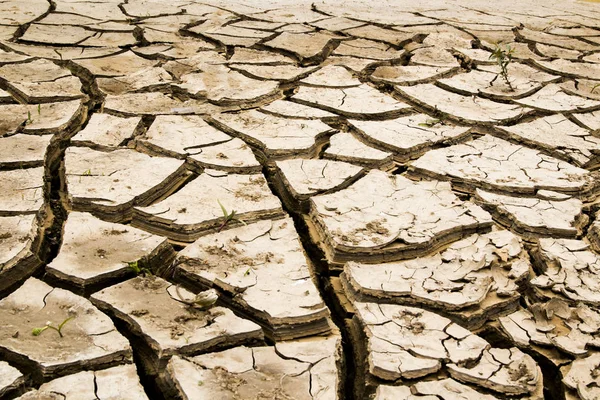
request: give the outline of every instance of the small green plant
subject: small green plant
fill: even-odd
[[[41,114],[41,104],[38,104],[37,108],[38,116],[42,115]]]
[[[500,68],[500,72],[490,82],[491,85],[500,75],[512,91],[515,91],[511,83],[508,78],[508,68],[513,58],[514,49],[508,45],[504,48],[499,44],[497,44],[496,47],[488,59],[494,59]]]
[[[218,203],[222,211],[224,217],[224,221],[223,222],[218,229],[217,232],[221,232],[231,221],[238,221],[245,225],[246,225],[246,223],[238,218],[237,217],[236,215],[237,211],[233,210],[229,213],[219,200],[217,200]]]
[[[35,328],[31,331],[33,336],[38,336],[42,334],[45,330],[50,329],[54,330],[58,333],[61,338],[63,337],[62,330],[66,323],[75,318],[73,317],[68,317],[56,327],[53,326],[51,321],[48,321],[44,327],[39,328]]]
[[[152,273],[149,269],[145,267],[141,267],[138,262],[139,261],[133,261],[131,262],[126,262],[128,266],[128,268],[134,272],[136,276],[140,275],[140,274],[145,276],[148,275],[152,275]]]
[[[84,171],[82,175],[85,176],[91,176],[92,174],[90,169],[89,169],[85,171]]]
[[[439,119],[435,119],[427,119],[424,123],[420,123],[418,124],[419,126],[428,127],[430,128],[433,127],[438,124],[442,123],[443,122]]]
[[[27,113],[27,124],[32,124],[33,122],[33,121],[31,117],[31,113],[29,110]]]

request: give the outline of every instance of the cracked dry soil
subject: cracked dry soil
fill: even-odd
[[[0,9],[0,399],[238,399],[319,400],[600,399],[600,5],[593,1],[386,1],[382,2],[279,0],[171,0],[3,0]],[[511,56],[503,77],[496,45]]]

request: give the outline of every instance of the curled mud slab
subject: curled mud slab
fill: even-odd
[[[495,191],[504,191],[509,193],[534,194],[540,190],[548,190],[560,192],[584,199],[594,198],[598,190],[595,174],[530,148],[508,142],[502,139],[486,135],[474,141],[428,152],[411,165],[411,169],[421,175],[451,181],[458,188],[471,191],[478,187]]]
[[[432,256],[422,257],[400,262],[380,264],[367,264],[348,262],[340,279],[348,296],[351,300],[426,306],[470,328],[480,327],[488,320],[507,313],[516,308],[521,291],[525,288],[530,272],[529,261],[519,239],[509,231],[498,231],[487,234],[476,234],[454,243],[445,250]]]
[[[416,308],[393,305],[380,305],[376,303],[356,303],[357,313],[353,320],[353,330],[357,341],[366,339],[366,346],[359,350],[358,357],[364,356],[368,361],[365,367],[368,380],[379,379],[392,382],[401,378],[414,379],[430,375],[434,378],[445,372],[458,381],[469,384],[484,390],[488,389],[501,395],[520,396],[527,398],[541,398],[542,384],[541,372],[533,359],[516,348],[504,349],[492,347],[488,342],[449,320],[433,313]]]
[[[381,400],[534,399],[567,400],[599,398],[600,297],[600,10],[596,1],[548,0],[543,2],[477,1],[386,2],[278,0],[268,1],[130,0],[0,0],[0,399],[264,399]]]
[[[492,220],[488,213],[474,204],[462,201],[453,194],[449,185],[442,182],[425,181],[415,182],[403,177],[374,170],[347,188],[331,194],[327,194],[311,198],[309,220],[314,226],[315,241],[319,241],[330,261],[338,263],[360,259],[376,262],[409,258],[421,253],[425,253],[467,234],[491,228]]]

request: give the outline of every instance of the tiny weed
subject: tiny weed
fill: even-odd
[[[218,228],[217,232],[221,232],[231,221],[238,221],[245,225],[247,224],[243,221],[237,218],[236,214],[236,210],[232,210],[229,214],[226,209],[218,199],[217,201],[222,211],[224,218],[225,218],[223,222],[219,228]]]
[[[38,104],[37,108],[38,116],[41,115],[41,104]]]
[[[90,169],[89,169],[85,171],[84,171],[82,175],[85,176],[91,176],[92,174]]]
[[[430,128],[435,126],[436,125],[441,123],[442,121],[439,119],[427,119],[424,123],[420,123],[418,124],[419,126],[428,127]]]
[[[31,117],[31,113],[29,110],[27,113],[27,124],[32,124],[33,122],[33,121]]]
[[[73,317],[68,317],[56,327],[53,326],[51,321],[48,321],[44,327],[39,328],[35,328],[31,331],[33,336],[38,336],[42,334],[45,330],[50,329],[54,330],[58,333],[61,338],[63,337],[62,330],[62,329],[68,321],[69,321],[75,318]]]
[[[139,265],[138,261],[133,261],[131,262],[126,262],[128,266],[135,274],[137,276],[141,274],[145,276],[148,275],[152,275],[152,272],[148,269]]]
[[[508,73],[507,69],[513,58],[514,49],[508,45],[504,48],[499,44],[497,44],[496,47],[488,59],[494,59],[500,68],[500,73],[495,76],[490,83],[491,85],[496,80],[498,76],[501,76],[512,91],[515,91],[511,83],[508,78]]]

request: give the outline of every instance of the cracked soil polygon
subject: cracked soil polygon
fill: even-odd
[[[24,377],[19,370],[13,367],[4,361],[0,361],[0,396],[8,395],[8,393],[19,388],[24,382]]]
[[[207,170],[175,193],[156,203],[144,207],[136,206],[133,212],[133,225],[155,234],[166,236],[173,240],[185,242],[191,242],[204,235],[248,223],[263,219],[278,218],[285,216],[279,199],[272,194],[262,174],[238,175],[215,171]],[[229,215],[235,210],[234,220],[225,217],[221,204]]]
[[[88,146],[88,147],[109,149],[116,148],[128,139],[132,137],[142,118],[136,117],[125,118],[111,115],[112,114],[94,114],[90,119],[86,127],[79,132],[71,139],[73,144]]]
[[[245,314],[253,316],[265,327],[269,335],[282,340],[322,333],[330,330],[328,319],[329,313],[318,293],[309,269],[309,262],[300,245],[299,237],[294,231],[293,221],[288,218],[275,221],[263,221],[202,237],[182,251],[175,262],[176,268],[175,275],[186,281],[208,287],[218,288],[231,297],[230,302]],[[277,253],[273,252],[273,244],[278,248]],[[268,298],[263,297],[265,293],[269,293]]]
[[[441,149],[431,150],[412,164],[411,168],[415,173],[450,181],[462,190],[472,192],[476,187],[488,190],[509,192],[513,194],[534,194],[539,190],[550,190],[582,198],[593,197],[597,191],[595,178],[589,172],[530,148],[508,142],[502,139],[486,135],[473,141]]]
[[[413,86],[408,86],[396,87],[396,91],[429,110],[437,110],[441,112],[442,118],[446,117],[454,119],[460,122],[471,124],[485,123],[504,124],[520,119],[523,115],[529,113],[531,109],[515,104],[508,104],[496,102],[487,99],[474,96],[465,96],[447,91],[431,84],[421,84]]]
[[[398,116],[407,112],[410,107],[408,104],[399,101],[388,95],[381,93],[375,89],[367,85],[347,88],[322,88],[301,86],[298,91],[291,99],[301,104],[323,109],[346,117],[360,119],[386,119]]]
[[[122,321],[129,326],[129,330],[146,342],[153,353],[152,359],[156,369],[174,355],[190,355],[214,351],[228,347],[262,340],[262,331],[258,325],[248,320],[235,316],[231,310],[217,306],[204,309],[188,305],[183,301],[193,301],[195,295],[158,277],[152,276],[138,276],[120,284],[102,290],[92,295],[91,300],[100,309]]]
[[[68,149],[65,158],[66,181],[68,186],[71,203],[74,210],[96,213],[113,222],[129,218],[134,204],[143,204],[159,198],[173,190],[175,185],[179,184],[188,176],[182,161],[161,157],[153,157],[128,149],[120,149],[108,152],[103,152],[81,147],[73,147]]]
[[[319,120],[312,120],[285,118],[252,110],[235,114],[220,114],[212,117],[219,128],[230,134],[241,138],[251,145],[261,150],[266,157],[281,158],[304,155],[313,155],[325,136],[333,133],[333,129]]]
[[[180,394],[188,398],[207,398],[211,397],[238,400],[249,398],[292,398],[300,400],[331,400],[338,399],[337,387],[338,375],[335,367],[339,343],[336,335],[325,338],[315,338],[304,341],[278,342],[274,347],[240,347],[217,353],[198,356],[187,359],[173,356],[167,368],[167,373]]]
[[[125,363],[131,361],[131,349],[128,341],[116,329],[110,319],[95,308],[89,300],[62,289],[54,288],[35,278],[29,278],[21,287],[0,301],[0,313],[3,323],[0,329],[0,350],[5,356],[22,362],[26,361],[34,369],[33,373],[45,378],[57,377],[84,369],[92,369]],[[35,337],[31,330],[50,324],[57,326],[67,318],[73,318],[64,325],[61,338],[56,331],[48,330]]]
[[[491,225],[491,216],[473,203],[460,201],[452,192],[448,183],[431,181],[414,182],[400,175],[389,175],[381,171],[374,170],[347,188],[334,193],[311,197],[309,218],[314,227],[314,240],[318,241],[327,255],[330,262],[338,263],[353,260],[355,256],[372,262],[403,259],[432,250],[446,243],[456,240],[476,231],[489,229]]]
[[[378,147],[392,152],[396,161],[403,162],[416,158],[431,148],[442,145],[457,143],[470,137],[469,128],[453,126],[436,118],[432,118],[424,114],[414,114],[408,116],[390,120],[380,121],[371,121],[349,120],[349,123],[366,142]]]
[[[90,287],[106,286],[110,284],[133,274],[130,264],[134,264],[139,268],[145,268],[154,272],[173,259],[175,254],[171,246],[165,238],[157,236],[144,232],[132,227],[103,221],[87,213],[71,212],[68,216],[65,224],[62,244],[58,256],[47,266],[46,270],[48,275],[60,281],[65,285],[83,290]]]
[[[394,164],[393,161],[394,153],[379,150],[366,144],[351,133],[345,132],[341,132],[332,136],[329,141],[329,145],[323,154],[323,158],[352,163],[363,166],[385,170],[392,168]]]
[[[39,389],[28,392],[19,398],[19,400],[52,400],[56,399],[69,400],[73,400],[85,398],[116,399],[126,393],[129,400],[147,400],[148,398],[142,386],[139,382],[138,372],[134,365],[123,365],[97,371],[84,371],[52,380],[41,385]]]
[[[492,347],[487,341],[445,318],[425,310],[405,306],[370,303],[356,303],[357,313],[353,321],[356,330],[365,336],[367,345],[359,350],[367,359],[367,369],[370,374],[386,381],[393,381],[401,378],[412,379],[434,374],[443,369],[447,371],[456,380],[507,395],[530,395],[530,398],[540,398],[542,386],[541,372],[533,359],[516,348],[504,349]]]
[[[600,305],[600,297],[597,291],[600,281],[598,270],[600,266],[600,255],[593,251],[586,242],[580,240],[544,238],[539,240],[538,248],[532,255],[540,274],[531,281],[538,296],[545,299],[558,297],[571,302],[581,302],[592,305]]]
[[[26,167],[39,167],[43,165],[47,147],[52,139],[52,135],[42,135],[44,136],[17,134],[9,137],[0,137],[0,148],[4,149],[0,155],[0,168],[13,167],[25,168]]]
[[[371,264],[348,262],[345,266],[341,279],[348,297],[352,300],[427,306],[469,328],[479,327],[488,320],[515,309],[520,296],[519,291],[523,289],[528,280],[531,268],[520,241],[516,236],[508,231],[496,231],[486,234],[476,234],[454,243],[444,250],[433,255],[393,263]]]
[[[578,199],[571,198],[552,200],[545,198],[515,197],[492,193],[476,189],[476,199],[484,208],[488,208],[497,221],[526,238],[541,236],[564,237],[573,238],[581,235],[583,229],[588,221],[588,217],[582,212],[583,203]]]

